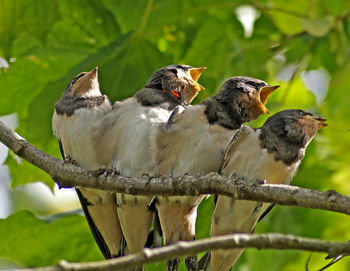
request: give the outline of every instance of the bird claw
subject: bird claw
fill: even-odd
[[[102,167],[96,170],[95,173],[96,176],[101,176],[101,175],[106,177],[106,176],[110,175],[112,176],[121,174],[120,173],[120,171],[115,168],[106,168],[106,166],[102,166]]]
[[[150,178],[150,175],[147,173],[143,173],[142,176],[142,178]]]
[[[178,270],[178,266],[180,262],[180,260],[178,259],[171,259],[173,260],[168,260],[167,263],[167,271],[176,271]]]
[[[198,263],[197,256],[188,256],[190,257],[186,257],[185,262],[185,264],[188,270],[193,271],[199,270],[198,269]]]
[[[120,171],[117,169],[113,167],[114,168],[109,168],[106,170],[106,174],[109,175],[113,175],[111,176],[118,175],[120,174]]]
[[[165,175],[161,173],[157,173],[157,175],[156,173],[154,177],[157,178],[165,178],[166,176]]]
[[[330,197],[335,196],[339,193],[332,189],[327,191],[326,192],[327,197]]]
[[[267,184],[267,181],[265,180],[258,179],[252,184],[256,186],[259,185]]]
[[[63,159],[64,163],[76,165],[77,167],[77,163],[76,160],[73,159],[69,156],[67,156]]]
[[[210,260],[211,255],[210,252],[207,252],[206,254],[202,256],[202,257],[198,262],[198,270],[205,270],[203,271],[207,270],[208,265]]]

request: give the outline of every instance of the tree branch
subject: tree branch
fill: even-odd
[[[70,263],[62,260],[57,266],[42,267],[27,269],[17,269],[21,271],[59,271],[63,270],[76,271],[87,271],[124,270],[143,265],[148,263],[159,262],[163,260],[197,254],[198,253],[216,249],[239,248],[274,249],[288,249],[309,251],[322,252],[328,253],[332,258],[336,255],[350,253],[350,246],[349,242],[333,242],[325,241],[309,238],[299,237],[291,235],[275,234],[258,234],[254,235],[246,234],[231,234],[233,235],[220,236],[194,241],[186,242],[182,241],[175,244],[164,247],[153,249],[144,248],[142,252],[110,260],[84,263]]]
[[[113,173],[109,174],[105,172],[101,175],[101,171],[87,171],[84,169],[53,157],[40,150],[31,144],[0,122],[0,140],[16,154],[46,172],[62,187],[67,187],[80,186],[112,191],[129,194],[140,195],[184,195],[217,194],[231,196],[237,199],[253,200],[263,202],[269,202],[284,205],[291,205],[332,211],[350,215],[350,197],[342,195],[333,190],[324,192],[285,185],[272,185],[257,181],[255,184],[247,184],[243,178],[237,176],[231,179],[226,178],[216,173],[212,173],[202,176],[193,176],[187,175],[175,178],[167,178],[163,177],[155,178],[145,176],[142,178],[132,178],[120,176]]]

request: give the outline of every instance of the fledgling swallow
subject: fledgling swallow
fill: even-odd
[[[97,74],[97,67],[89,72],[83,72],[78,75],[70,82],[61,98],[55,105],[55,111],[52,120],[52,128],[59,142],[62,155],[64,159],[73,159],[77,165],[87,169],[94,170],[100,168],[92,140],[92,135],[95,122],[102,118],[106,113],[112,110],[112,106],[107,97],[101,94]],[[85,216],[96,241],[103,255],[107,259],[117,256],[119,254],[121,238],[121,231],[117,214],[115,199],[115,195],[109,192],[80,187],[76,188]]]
[[[241,128],[236,134],[226,151],[223,165],[221,171],[222,175],[229,178],[236,174],[244,176],[248,182],[254,182],[258,179],[263,180],[271,184],[289,184],[297,170],[305,154],[306,148],[319,129],[325,126],[324,119],[302,110],[284,110],[270,117],[260,129],[253,129],[246,126]],[[259,218],[269,206],[269,204],[259,202],[243,200],[237,200],[231,197],[223,196],[218,196],[212,220],[211,229],[211,236],[215,236],[236,233],[252,233]],[[212,250],[209,265],[206,270],[211,270],[224,271],[229,270],[243,251],[243,249],[229,249],[225,250]]]
[[[121,175],[131,177],[141,177],[145,174],[152,175],[154,164],[151,159],[150,150],[150,134],[156,125],[167,122],[171,112],[177,105],[189,104],[203,87],[197,81],[205,68],[195,68],[185,65],[169,65],[158,70],[154,73],[144,87],[132,97],[123,101],[114,103],[114,109],[98,122],[95,131],[94,140],[95,148],[102,164],[118,169]],[[154,214],[150,207],[151,202],[153,197],[145,196],[134,196],[117,193],[118,214],[123,234],[126,240],[128,250],[132,253],[140,251],[144,248],[152,222]]]
[[[253,78],[240,76],[228,79],[217,94],[198,105],[188,107],[182,110],[178,107],[170,117],[167,123],[155,131],[153,151],[156,163],[156,175],[160,175],[177,177],[187,174],[206,174],[210,172],[218,172],[224,160],[224,153],[235,132],[243,123],[256,119],[259,115],[269,112],[265,106],[267,98],[278,86],[269,86],[266,82]],[[156,205],[166,245],[182,240],[193,240],[195,236],[195,225],[197,213],[197,208],[204,196],[180,196],[158,197]],[[188,270],[197,270],[197,262],[196,257],[189,257],[185,260]],[[179,260],[175,259],[167,262],[167,270],[177,270]]]

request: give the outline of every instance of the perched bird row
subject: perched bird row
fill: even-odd
[[[170,65],[157,70],[142,89],[137,92],[134,96],[123,101],[118,101],[112,106],[107,97],[101,94],[97,76],[97,68],[87,73],[81,73],[72,80],[56,105],[52,121],[53,131],[58,139],[63,158],[74,161],[77,165],[91,170],[103,168],[116,169],[121,175],[131,177],[141,177],[145,174],[152,176],[181,176],[187,174],[204,174],[217,171],[228,178],[236,174],[244,176],[249,183],[258,179],[277,184],[289,184],[304,156],[306,147],[320,128],[326,125],[325,120],[303,110],[284,110],[270,117],[260,129],[254,129],[241,125],[269,112],[265,106],[268,98],[278,86],[269,86],[265,81],[243,76],[229,78],[222,86],[218,93],[197,105],[189,105],[203,87],[197,82],[205,68],[195,68],[184,65]],[[195,225],[198,206],[205,196],[135,196],[92,189],[77,187],[77,192],[88,223],[100,250],[107,259],[142,250],[150,236],[150,229],[154,220],[153,238],[155,244],[159,238],[159,221],[165,244],[171,244],[181,240],[195,240]],[[268,208],[269,204],[238,200],[224,196],[218,196],[211,224],[211,236],[223,235],[236,232],[252,232],[258,220]],[[243,251],[242,250],[215,250],[205,257],[202,268],[206,270],[229,270]],[[185,261],[188,270],[199,270],[196,257],[187,257]],[[167,261],[167,270],[178,270],[179,258]]]

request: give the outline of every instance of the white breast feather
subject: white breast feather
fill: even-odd
[[[109,102],[106,102],[100,106],[91,109],[81,108],[75,111],[73,115],[69,116],[63,115],[59,115],[55,112],[52,120],[52,124],[54,133],[61,142],[66,156],[70,156],[74,160],[81,166],[91,169],[97,169],[98,166],[95,153],[92,142],[92,131],[95,122],[101,118],[105,113],[111,109]]]

